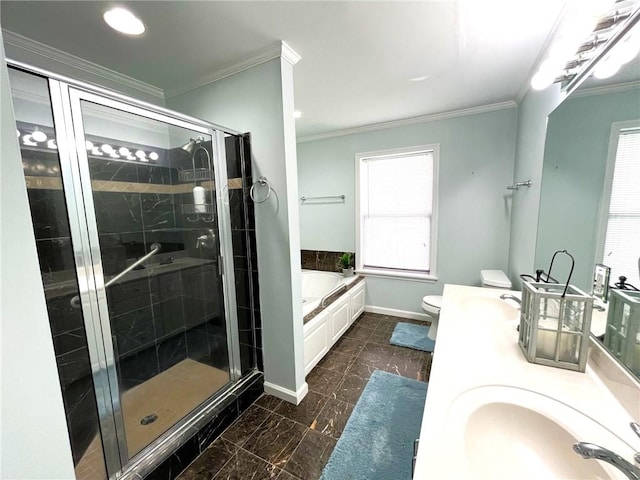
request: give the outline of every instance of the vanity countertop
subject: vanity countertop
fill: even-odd
[[[449,406],[464,392],[481,386],[502,385],[534,391],[570,406],[610,429],[627,444],[640,448],[640,442],[629,427],[629,422],[640,419],[640,400],[636,419],[632,418],[600,380],[590,360],[585,374],[527,362],[518,344],[517,324],[520,312],[512,300],[498,300],[505,290],[453,285],[445,285],[438,332],[421,430],[414,480],[428,479],[471,478],[458,469],[462,452],[456,451],[445,440],[449,419]],[[496,461],[500,461],[500,454],[496,451]],[[507,292],[519,296],[519,292]],[[629,452],[618,452],[623,456]]]

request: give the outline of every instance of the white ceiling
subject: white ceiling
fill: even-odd
[[[298,136],[303,137],[346,128],[514,100],[526,85],[532,70],[564,4],[562,0],[450,0],[413,2],[391,1],[286,2],[140,1],[119,2],[130,7],[146,24],[147,32],[139,38],[130,38],[116,33],[104,24],[101,13],[112,4],[100,1],[1,1],[1,19],[3,28],[64,51],[168,91],[177,91],[279,40],[285,40],[303,59],[294,67],[296,108],[304,113],[297,123]],[[408,79],[428,75],[425,81],[413,82]]]

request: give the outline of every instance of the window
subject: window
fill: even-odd
[[[430,145],[386,151],[356,154],[356,190],[358,197],[356,216],[357,226],[357,249],[356,253],[357,269],[366,273],[430,279],[435,279],[436,216],[438,145]]]
[[[612,283],[618,281],[618,277],[622,275],[626,276],[628,282],[640,289],[640,138],[640,127],[629,128],[614,128],[615,154],[607,219],[603,255],[603,263],[611,268],[611,275]]]

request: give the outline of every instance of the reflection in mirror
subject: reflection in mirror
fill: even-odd
[[[535,268],[547,269],[554,251],[566,249],[574,255],[576,264],[571,283],[588,292],[594,292],[594,274],[598,263],[610,268],[610,284],[620,283],[619,277],[626,276],[626,282],[640,288],[640,59],[636,57],[607,79],[590,77],[557,108],[549,115],[545,148],[535,261]],[[614,346],[605,339],[604,343],[617,358],[626,359],[626,366],[640,379],[640,295],[635,295],[636,304],[621,309],[621,324],[628,338],[627,344]],[[592,334],[602,340],[607,332],[607,312],[593,311]],[[627,43],[640,44],[640,23],[636,25],[621,41]],[[560,280],[566,278],[569,265],[554,267],[554,277]]]

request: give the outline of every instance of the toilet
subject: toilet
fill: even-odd
[[[427,337],[435,341],[437,332],[439,315],[442,303],[442,296],[438,295],[428,295],[422,298],[422,308],[429,317],[431,324]],[[512,283],[502,270],[481,270],[480,274],[482,287],[490,288],[511,289]]]

